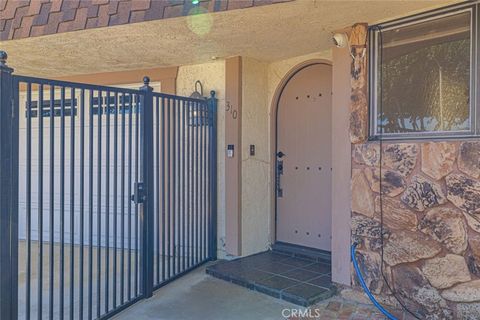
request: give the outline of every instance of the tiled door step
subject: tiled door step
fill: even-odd
[[[273,251],[265,252],[242,258],[231,261],[221,261],[207,268],[207,274],[245,287],[301,306],[309,306],[332,296],[336,293],[336,288],[331,281],[331,267],[329,263],[296,257],[290,254],[285,254]]]
[[[276,242],[276,243],[272,245],[272,251],[280,253],[286,254],[305,259],[310,259],[318,262],[322,262],[331,263],[331,253],[326,251],[301,246],[297,245],[280,242]]]

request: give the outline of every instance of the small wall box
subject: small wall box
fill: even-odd
[[[229,158],[233,158],[234,156],[234,146],[233,144],[229,144],[228,146],[227,144],[227,157]]]

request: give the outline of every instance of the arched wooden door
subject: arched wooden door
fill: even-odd
[[[277,120],[277,135],[276,148],[277,152],[276,171],[276,187],[277,191],[276,204],[276,241],[331,251],[331,154],[332,128],[331,124],[332,108],[332,69],[330,65],[317,63],[303,68],[293,75],[284,88],[278,101]]]

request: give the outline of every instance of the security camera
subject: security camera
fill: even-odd
[[[348,42],[348,39],[346,34],[342,33],[336,33],[332,36],[332,40],[335,46],[339,48],[343,48],[347,46]]]

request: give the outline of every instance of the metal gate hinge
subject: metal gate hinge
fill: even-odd
[[[136,204],[140,204],[145,202],[147,198],[146,193],[144,187],[144,183],[142,182],[137,182],[135,183],[134,184],[134,193],[135,194],[131,195],[131,201],[132,201]]]

